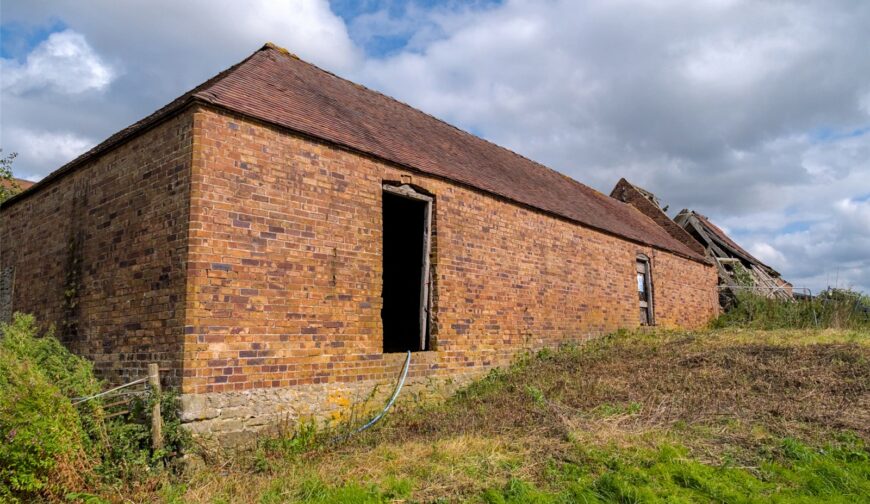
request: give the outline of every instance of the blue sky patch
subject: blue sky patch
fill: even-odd
[[[349,29],[349,34],[354,43],[363,48],[368,56],[379,58],[387,57],[404,49],[419,30],[435,27],[433,22],[423,14],[436,10],[481,9],[500,5],[503,0],[480,0],[464,2],[446,0],[330,0],[331,10],[344,20]],[[381,22],[380,29],[372,31],[362,28],[360,21],[364,18],[374,26]]]
[[[817,143],[824,143],[862,136],[870,132],[870,124],[862,127],[845,130],[839,130],[829,127],[820,127],[815,129],[810,132],[810,136],[813,141]]]
[[[67,29],[67,25],[62,20],[56,19],[45,24],[37,26],[14,22],[0,24],[0,56],[5,59],[13,59],[23,62],[27,55],[39,44],[48,38],[53,33],[60,32]]]
[[[787,224],[780,229],[776,234],[789,234],[801,232],[806,231],[810,228],[813,222],[809,221],[796,221]]]

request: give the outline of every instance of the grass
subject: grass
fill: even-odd
[[[830,288],[809,299],[797,299],[791,302],[767,298],[748,291],[740,291],[731,299],[732,305],[714,324],[720,327],[731,327],[736,326],[759,329],[815,328],[857,329],[870,330],[870,297],[860,292],[847,289]]]
[[[247,453],[212,454],[203,466],[175,479],[120,493],[135,501],[307,503],[468,502],[484,503],[655,502],[870,502],[870,332],[859,330],[790,330],[762,331],[738,328],[707,331],[618,334],[586,345],[524,357],[508,370],[496,370],[443,403],[422,407],[401,402],[382,425],[338,446],[318,442],[319,434],[307,427],[294,438],[266,440]]]

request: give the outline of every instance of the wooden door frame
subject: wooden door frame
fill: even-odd
[[[419,192],[407,184],[399,186],[384,183],[382,187],[384,191],[397,196],[425,202],[425,209],[423,233],[423,242],[420,299],[419,305],[420,309],[420,351],[427,351],[427,335],[429,331],[430,311],[429,301],[431,276],[430,271],[431,234],[432,210],[434,198]]]

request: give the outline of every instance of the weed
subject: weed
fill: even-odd
[[[258,449],[265,453],[269,453],[277,455],[290,456],[312,449],[329,436],[329,431],[326,429],[319,429],[314,420],[308,419],[298,423],[292,428],[285,426],[279,429],[279,435],[272,437],[265,437],[258,440]]]
[[[870,297],[857,292],[843,289],[829,289],[810,299],[785,300],[768,298],[748,291],[737,292],[735,301],[728,311],[711,323],[714,328],[734,327],[744,327],[756,329],[819,328],[856,329],[870,329]]]
[[[526,392],[531,399],[538,405],[542,407],[546,407],[546,401],[543,392],[535,386],[527,385],[525,388]]]

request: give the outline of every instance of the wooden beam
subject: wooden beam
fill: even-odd
[[[420,323],[420,350],[427,350],[426,345],[426,339],[429,317],[429,308],[428,303],[430,288],[430,262],[431,240],[432,202],[431,198],[426,202],[425,211],[423,237],[423,253],[421,273]]]
[[[383,190],[392,194],[412,199],[422,200],[430,203],[434,200],[432,197],[418,192],[408,185],[397,186],[388,184],[383,184]]]
[[[149,384],[151,388],[153,396],[151,433],[152,435],[152,449],[157,450],[162,449],[163,445],[161,407],[161,389],[159,377],[159,368],[157,363],[152,363],[148,365],[148,372]]]

